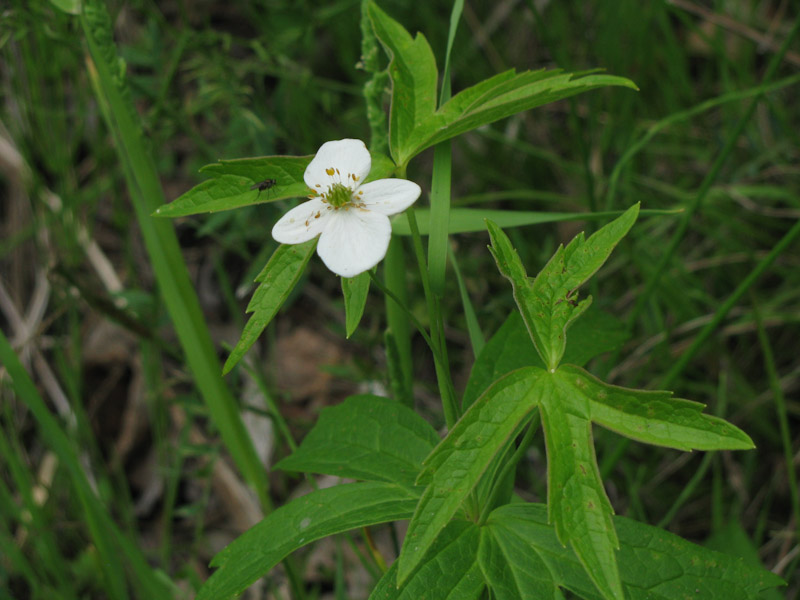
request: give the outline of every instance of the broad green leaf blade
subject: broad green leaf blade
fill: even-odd
[[[496,381],[505,375],[522,367],[535,366],[544,369],[544,365],[534,347],[518,312],[514,310],[503,324],[487,343],[474,364],[462,398],[462,410],[466,410]]]
[[[448,234],[475,232],[481,232],[487,229],[486,220],[492,221],[501,228],[506,228],[557,222],[603,220],[620,216],[624,211],[590,212],[558,212],[516,211],[485,209],[451,208],[448,229]],[[429,235],[430,210],[426,208],[415,209],[421,235]],[[395,235],[412,235],[406,217],[397,216],[392,221],[392,230]],[[641,215],[658,216],[668,216],[680,214],[680,210],[649,210],[641,210]]]
[[[619,86],[637,89],[634,83],[622,77],[600,74],[581,75],[576,73],[564,73],[556,71],[530,71],[517,74],[507,72],[476,85],[457,94],[425,120],[418,123],[406,145],[404,154],[394,155],[399,164],[403,164],[426,148],[481,126],[507,117],[511,115],[595,89],[608,86]]]
[[[355,528],[409,518],[418,500],[414,492],[405,487],[384,483],[355,483],[319,490],[297,499],[278,509],[234,541],[213,558],[211,565],[218,568],[198,592],[197,600],[226,600],[236,596],[265,574],[292,551],[315,540]]]
[[[621,347],[630,336],[624,324],[618,318],[592,305],[583,314],[581,318],[574,322],[571,326],[566,348],[562,362],[579,366],[584,366],[592,359],[607,352],[612,352]]]
[[[81,11],[81,0],[49,0],[53,5],[60,10],[66,13],[74,15],[79,15]]]
[[[338,406],[324,408],[316,424],[293,454],[277,463],[276,467],[288,471],[321,473],[356,479],[391,482],[412,487],[424,460],[439,441],[439,437],[431,426],[411,409],[392,399],[366,394],[350,397]]]
[[[490,340],[475,362],[462,399],[462,407],[466,410],[495,380],[512,371],[525,366],[544,366],[532,343],[519,312],[513,311]],[[591,306],[582,317],[571,327],[563,362],[583,366],[591,359],[603,353],[615,350],[627,339],[628,335],[623,324],[611,315]]]
[[[734,517],[714,532],[703,544],[706,548],[723,553],[729,556],[741,558],[746,565],[755,569],[760,569],[765,572],[757,547],[738,519]],[[782,600],[787,596],[774,589],[761,591],[760,600]]]
[[[279,186],[283,181],[288,185],[304,183],[304,172],[313,155],[307,156],[272,156],[222,160],[202,167],[199,172],[216,177],[227,175],[234,175],[248,178],[256,182],[269,178],[275,178]],[[365,182],[388,177],[394,172],[395,166],[389,157],[379,152],[371,152],[371,167],[370,172]],[[305,189],[301,196],[306,194]]]
[[[228,160],[223,160],[203,167],[199,172],[213,176],[194,187],[170,203],[159,207],[154,214],[165,217],[178,217],[201,213],[209,213],[307,195],[308,189],[303,180],[303,173],[313,156],[270,156]],[[263,191],[250,188],[267,179],[275,179],[276,185]]]
[[[349,338],[356,330],[365,310],[370,284],[370,274],[366,271],[352,278],[341,277],[341,282],[344,301],[345,305],[346,325],[346,337]]]
[[[781,585],[782,580],[770,572],[747,564],[741,559],[703,548],[658,528],[618,516],[612,519],[620,539],[619,561],[626,597],[631,600],[683,600],[690,598],[729,600],[757,600],[761,591]],[[532,571],[528,566],[545,563],[554,583],[587,600],[603,600],[573,552],[561,545],[551,526],[547,525],[547,509],[543,504],[519,504],[505,505],[493,511],[488,520],[484,536],[490,536],[508,561],[504,566],[494,554],[496,567],[510,570],[520,589],[525,590]],[[520,594],[518,598],[540,597],[556,599],[560,596],[535,596]],[[541,579],[546,580],[548,575],[542,574]],[[502,600],[507,596],[497,595]]]
[[[213,176],[194,187],[170,203],[160,206],[153,214],[160,217],[179,217],[202,213],[211,213],[297,197],[306,197],[309,191],[303,180],[305,169],[314,156],[269,156],[220,161],[203,167],[199,172]],[[381,153],[372,153],[372,168],[365,182],[386,177],[394,171],[394,165],[390,159]],[[262,191],[253,187],[267,179],[275,179],[275,185]]]
[[[394,563],[377,585],[370,596],[370,600],[466,600],[479,598],[484,586],[484,579],[476,560],[479,542],[480,528],[473,524],[461,521],[453,521],[443,531],[421,565],[404,584],[398,587],[396,583],[397,562]]]
[[[581,233],[565,248],[560,246],[555,254],[534,280],[530,280],[522,263],[508,238],[496,224],[488,222],[492,244],[490,248],[500,271],[512,284],[515,299],[536,348],[549,370],[554,370],[562,359],[566,345],[566,331],[570,324],[588,308],[592,298],[577,303],[577,289],[602,266],[615,246],[631,227],[638,214],[638,204],[630,208],[621,216],[597,231],[586,241]]]
[[[605,493],[594,453],[588,403],[584,399],[564,394],[558,385],[554,374],[542,380],[538,390],[540,394],[540,409],[547,450],[548,480],[548,504],[550,519],[561,542],[571,546],[604,597],[610,600],[623,600],[623,595],[615,551],[619,544],[612,520],[613,509]]]
[[[684,450],[741,450],[754,448],[754,444],[748,435],[733,425],[715,416],[703,414],[704,404],[672,397],[671,391],[646,391],[624,388],[607,384],[580,368],[572,365],[562,365],[555,374],[563,394],[581,398],[582,402],[588,403],[592,421],[637,441]]]
[[[544,560],[538,551],[541,535],[529,538],[514,529],[507,529],[502,519],[493,513],[486,526],[482,528],[479,553],[479,563],[485,579],[495,598],[499,600],[517,600],[525,598],[564,600],[559,588],[560,578],[551,571],[550,560]],[[550,542],[555,541],[557,545],[556,552],[567,555],[567,549],[562,550],[552,529],[544,523],[543,529]],[[581,575],[582,567],[578,564],[570,566]],[[554,561],[558,566],[565,561]]]
[[[436,90],[438,74],[434,55],[425,37],[419,32],[414,40],[401,24],[391,18],[372,1],[368,9],[375,33],[390,58],[389,71],[392,82],[392,97],[390,113],[390,145],[392,157],[398,165],[405,165],[412,155],[408,151],[409,140],[420,122],[432,115],[436,108]]]
[[[262,179],[252,179],[236,175],[223,174],[200,183],[170,203],[160,207],[154,212],[154,216],[163,217],[179,217],[203,213],[211,213],[228,210],[305,195],[309,192],[304,183],[287,184],[278,182],[275,186],[263,191],[254,188]]]
[[[253,313],[245,326],[240,339],[223,366],[223,374],[228,373],[252,346],[283,304],[301,276],[316,247],[317,240],[314,239],[304,243],[295,245],[280,245],[256,279],[260,284],[254,293],[247,308],[248,313]]]
[[[535,388],[545,372],[535,367],[527,367],[511,373],[497,382],[463,415],[450,432],[425,461],[423,474],[430,476],[430,482],[424,493],[410,524],[398,562],[398,582],[402,584],[421,561],[440,533],[460,507],[495,456],[504,446],[518,426],[535,406],[539,398]]]

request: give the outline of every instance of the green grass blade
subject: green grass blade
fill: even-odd
[[[717,156],[688,206],[668,246],[664,251],[658,263],[650,275],[643,291],[638,297],[629,317],[628,323],[631,328],[647,304],[666,268],[671,262],[676,251],[696,213],[704,202],[712,186],[716,181],[746,126],[764,94],[760,94],[752,99],[727,139],[724,146]],[[800,17],[798,17],[780,49],[772,58],[761,83],[766,85],[773,77],[792,41],[800,30]]]
[[[95,0],[86,3],[81,22],[92,61],[90,71],[98,99],[119,153],[137,218],[160,290],[199,390],[208,406],[210,414],[235,462],[248,482],[257,492],[264,506],[268,506],[266,475],[240,417],[236,403],[222,378],[218,360],[171,223],[150,216],[165,201],[153,159],[144,145],[144,136],[127,92],[112,40],[111,22],[104,6]]]
[[[485,345],[485,337],[481,328],[459,267],[454,253],[448,245],[448,254],[455,273],[465,317],[469,337],[475,359],[479,356]]]
[[[111,598],[124,600],[129,598],[123,562],[123,557],[128,564],[135,562],[138,567],[147,563],[133,545],[122,546],[123,556],[119,553],[120,547],[118,540],[121,535],[98,498],[92,491],[86,475],[81,466],[76,452],[69,438],[47,407],[5,336],[0,331],[0,360],[9,373],[16,393],[32,413],[42,432],[41,438],[47,442],[68,472],[69,480],[81,506],[93,541],[102,559],[106,591]],[[151,598],[170,598],[171,594],[151,570],[147,569],[147,576],[136,584]]]

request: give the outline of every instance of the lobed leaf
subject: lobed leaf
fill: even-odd
[[[495,76],[457,94],[425,120],[417,121],[417,125],[405,145],[402,154],[392,153],[398,164],[405,164],[414,156],[431,146],[481,126],[536,107],[563,99],[587,91],[608,86],[620,86],[637,89],[634,83],[625,78],[608,75],[569,73],[563,73],[559,70],[546,71],[540,70],[516,74],[510,71]]]
[[[390,129],[389,133],[391,153],[397,164],[405,165],[410,155],[408,151],[409,140],[421,122],[436,110],[436,91],[438,74],[434,55],[425,37],[420,33],[413,39],[403,26],[383,12],[373,1],[368,4],[368,12],[376,35],[390,58],[389,72],[392,83],[392,96],[390,114]]]
[[[365,308],[370,285],[370,273],[366,271],[350,278],[342,277],[341,282],[345,307],[346,323],[346,337],[350,338],[357,328],[363,315]]]
[[[613,521],[619,536],[620,546],[618,556],[626,598],[633,600],[683,600],[688,597],[727,600],[756,600],[761,591],[781,585],[783,580],[766,570],[748,565],[742,559],[704,548],[658,528],[622,517],[614,517]],[[561,598],[555,586],[562,587],[587,600],[603,600],[573,552],[561,545],[554,531],[547,523],[547,508],[540,504],[519,503],[503,506],[492,512],[483,531],[479,559],[488,582],[499,600],[515,598]]]
[[[308,262],[316,247],[317,238],[304,243],[295,245],[280,245],[255,280],[260,283],[246,309],[248,313],[253,313],[244,328],[240,339],[227,359],[223,368],[223,374],[227,374],[252,346],[280,308],[300,278]]]
[[[503,448],[513,433],[538,402],[537,385],[545,371],[535,367],[527,367],[514,372],[497,381],[463,416],[424,462],[424,467],[420,477],[426,476],[430,481],[411,520],[398,563],[398,583],[402,584],[419,564],[442,530],[458,510],[498,452]]]
[[[477,553],[480,535],[480,528],[473,524],[462,521],[453,521],[445,528],[420,565],[402,585],[397,586],[397,562],[394,563],[377,585],[370,596],[370,600],[418,600],[423,598],[429,600],[467,600],[480,598],[485,585],[483,577],[477,561]]]
[[[619,545],[611,517],[613,509],[605,493],[595,457],[588,406],[585,399],[564,394],[555,381],[555,375],[541,382],[540,409],[547,450],[548,480],[548,505],[550,519],[562,544],[570,545],[605,598],[622,600],[623,596],[615,550]]]
[[[371,482],[342,485],[312,492],[281,507],[236,539],[214,557],[210,566],[218,568],[198,591],[197,600],[226,600],[242,593],[248,586],[267,573],[289,553],[315,540],[348,530],[408,518],[417,502],[418,496],[410,489],[392,484]]]
[[[422,462],[440,440],[436,432],[422,417],[411,409],[394,400],[368,394],[348,397],[342,404],[323,409],[317,422],[294,453],[276,464],[277,468],[289,471],[321,473],[356,479],[388,482],[412,486],[421,469]]]
[[[733,425],[715,416],[703,414],[704,404],[672,397],[671,392],[634,390],[611,385],[603,382],[578,366],[564,365],[557,370],[556,379],[566,396],[579,397],[588,403],[592,421],[614,431],[638,441],[684,450],[738,450],[754,448],[754,444],[748,435]]]
[[[463,395],[462,406],[465,410],[495,381],[504,375],[524,366],[544,366],[527,332],[519,312],[513,311],[486,345],[474,364]],[[583,366],[591,359],[601,354],[615,350],[622,345],[629,335],[621,322],[611,315],[591,306],[580,320],[576,321],[570,330],[563,362]]]
[[[581,233],[574,238],[566,248],[560,246],[552,258],[533,281],[528,278],[526,270],[508,238],[496,224],[487,222],[492,243],[490,248],[500,271],[512,284],[515,299],[535,346],[547,368],[552,371],[557,367],[563,356],[566,346],[566,331],[572,322],[586,310],[591,302],[591,297],[577,303],[577,289],[602,266],[615,246],[631,227],[638,214],[638,204],[630,208],[621,216],[597,231],[586,241]]]

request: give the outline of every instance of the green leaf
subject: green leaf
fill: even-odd
[[[557,222],[604,220],[608,218],[620,216],[624,211],[590,212],[551,212],[458,208],[452,208],[450,212],[448,234],[486,231],[486,220],[492,221],[501,228],[506,228]],[[430,210],[426,208],[417,208],[415,212],[418,220],[420,233],[424,235],[429,235]],[[395,235],[411,235],[410,227],[406,218],[398,216],[392,220],[392,230]],[[681,210],[653,210],[649,209],[640,211],[641,216],[647,215],[651,216],[674,215],[680,214]]]
[[[297,197],[306,197],[309,192],[303,178],[306,167],[314,156],[274,156],[223,160],[203,167],[199,172],[213,176],[194,187],[172,202],[159,207],[153,214],[160,217],[179,217],[202,213],[210,213]],[[379,153],[371,153],[372,168],[365,182],[388,177],[396,168],[389,158]],[[252,188],[266,179],[274,179],[277,183],[268,189],[261,191]]]
[[[425,461],[423,472],[430,480],[411,521],[398,562],[398,582],[402,584],[419,564],[442,530],[461,506],[495,456],[505,445],[513,433],[537,403],[536,385],[545,372],[538,368],[528,367],[514,372],[497,381],[463,416]]]
[[[436,91],[438,74],[434,55],[425,37],[419,32],[414,40],[400,23],[391,18],[372,1],[367,8],[375,33],[390,58],[389,71],[392,82],[392,96],[390,114],[390,145],[392,157],[398,165],[405,165],[413,153],[408,152],[409,140],[421,122],[432,114],[436,108]]]
[[[485,347],[474,364],[462,400],[462,407],[466,409],[495,381],[507,373],[525,366],[544,366],[532,343],[519,312],[513,311]],[[599,354],[616,350],[629,336],[623,324],[611,315],[591,306],[571,328],[564,357],[563,362],[582,366]]]
[[[620,86],[637,89],[634,83],[625,78],[601,74],[563,73],[559,70],[545,71],[529,71],[517,74],[513,70],[495,76],[457,94],[424,120],[417,119],[416,126],[397,154],[393,147],[393,156],[398,164],[406,164],[411,158],[430,146],[481,126],[524,111],[587,91],[608,86]]]
[[[564,584],[558,570],[571,567],[577,579],[585,579],[591,585],[582,568],[571,552],[561,546],[552,529],[546,522],[546,508],[542,506],[542,516],[541,530],[537,530],[526,522],[527,529],[533,531],[518,530],[508,527],[503,514],[496,509],[490,516],[486,526],[482,528],[479,552],[479,563],[485,579],[496,600],[517,600],[524,598],[564,600],[558,586]],[[548,542],[555,543],[555,548],[541,548],[543,538]],[[570,565],[569,559],[575,563]],[[556,556],[549,555],[552,551]]]
[[[370,285],[370,274],[366,271],[352,278],[341,277],[341,282],[344,301],[345,305],[346,323],[346,337],[348,338],[356,331],[364,312]]]
[[[635,440],[682,450],[742,450],[755,448],[749,436],[738,428],[720,418],[702,413],[704,405],[693,401],[671,397],[673,393],[666,391],[643,391],[614,386],[603,382],[579,367],[564,364],[556,373],[556,379],[564,396],[575,398],[580,397],[582,402],[587,402],[592,421]]]
[[[577,288],[601,267],[615,246],[631,227],[638,214],[638,204],[630,208],[620,217],[600,229],[586,241],[582,233],[575,237],[566,248],[561,246],[533,282],[528,277],[526,271],[510,241],[500,228],[492,222],[488,223],[492,244],[490,248],[500,271],[512,284],[515,299],[535,346],[547,368],[552,371],[556,368],[563,356],[566,345],[566,331],[570,324],[587,309],[592,297],[577,303]]]
[[[352,529],[408,518],[416,505],[418,498],[409,488],[385,483],[355,483],[319,490],[297,499],[278,509],[234,541],[213,558],[211,565],[218,568],[198,592],[197,600],[226,600],[240,594],[251,584],[264,575],[289,553],[317,539]]]
[[[762,573],[766,572],[759,556],[758,548],[737,518],[733,518],[717,530],[705,541],[704,546],[708,548],[734,557],[741,558],[745,564],[756,569],[762,569]],[[786,596],[774,589],[761,591],[760,600],[782,600]]]
[[[462,521],[454,521],[447,526],[419,567],[405,583],[398,587],[396,583],[397,562],[394,563],[377,585],[370,596],[370,600],[467,600],[479,598],[485,585],[483,576],[477,563],[477,554],[480,532],[480,528],[473,524]]]
[[[317,423],[293,454],[279,462],[275,467],[289,471],[321,473],[357,479],[392,482],[412,487],[424,460],[439,441],[439,437],[431,426],[411,409],[392,399],[366,394],[350,397],[338,406],[324,408]]]
[[[81,0],[49,0],[53,5],[60,10],[66,13],[74,15],[79,15],[81,12]]]
[[[753,447],[749,437],[734,426],[715,417],[701,414],[702,405],[685,400],[671,398],[669,393],[632,390],[604,384],[579,367],[564,364],[549,377],[540,381],[538,391],[541,396],[539,404],[546,441],[548,464],[548,504],[551,520],[562,543],[570,545],[605,598],[623,598],[614,550],[619,546],[612,519],[613,509],[605,493],[594,453],[591,428],[593,421],[634,439],[680,449],[745,449]]]
[[[313,239],[301,244],[279,246],[256,279],[260,283],[246,309],[248,313],[253,313],[245,326],[239,341],[227,359],[223,368],[223,374],[228,373],[251,347],[278,311],[300,278],[316,246],[317,240]]]
[[[619,559],[626,598],[633,600],[684,600],[689,597],[728,600],[755,600],[761,591],[783,584],[781,579],[768,571],[748,565],[740,559],[700,547],[658,528],[621,517],[613,518],[620,542]],[[547,525],[547,509],[544,505],[522,503],[503,506],[492,512],[482,533],[479,559],[488,583],[499,600],[523,598],[562,598],[554,586],[560,586],[587,600],[602,599],[573,552],[561,545],[551,526]]]
[[[213,177],[197,185],[172,202],[158,208],[153,215],[164,217],[178,217],[201,213],[211,213],[294,197],[306,196],[309,191],[303,180],[303,172],[313,156],[273,156],[271,157],[249,158],[223,161],[203,167],[201,173],[209,174]],[[275,179],[276,185],[264,191],[251,188],[266,179]]]
[[[561,543],[570,545],[605,598],[616,600],[623,600],[623,595],[615,553],[619,545],[612,519],[613,509],[605,493],[594,453],[588,403],[582,398],[564,395],[552,376],[542,380],[540,408],[547,449],[548,481],[548,504],[550,519]]]

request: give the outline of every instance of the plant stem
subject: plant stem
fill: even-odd
[[[437,381],[442,402],[445,419],[448,429],[451,429],[460,416],[455,397],[454,387],[451,378],[444,339],[441,312],[438,300],[432,293],[424,253],[421,237],[413,208],[409,208],[406,212],[412,236],[413,245],[421,277],[431,323],[431,337],[434,344],[434,356],[441,355],[441,360],[435,362]]]

